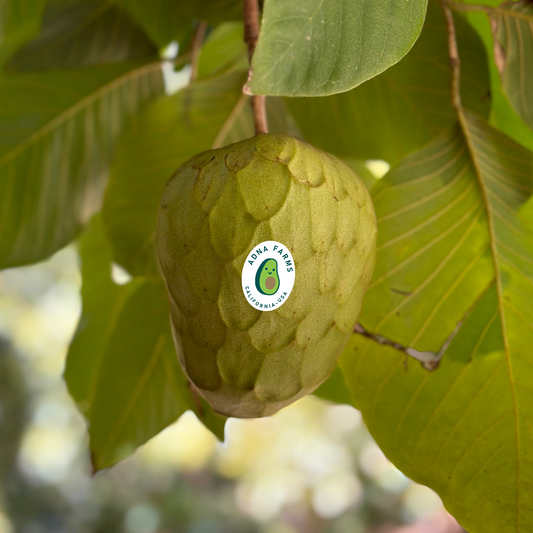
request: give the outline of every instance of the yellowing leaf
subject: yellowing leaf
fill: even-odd
[[[533,520],[533,469],[530,457],[533,411],[531,381],[533,374],[533,225],[521,213],[533,190],[533,154],[486,124],[479,116],[461,113],[461,125],[397,166],[373,192],[380,231],[376,272],[364,306],[361,322],[368,329],[420,350],[438,351],[457,323],[464,321],[437,370],[429,373],[414,360],[404,361],[404,355],[356,334],[340,360],[344,376],[373,436],[391,460],[410,477],[437,490],[450,512],[472,533],[527,531]]]

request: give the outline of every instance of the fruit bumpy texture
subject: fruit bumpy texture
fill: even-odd
[[[359,178],[341,161],[289,136],[263,134],[242,142],[200,154],[181,166],[168,183],[160,204],[157,235],[158,253],[169,296],[173,333],[180,363],[190,380],[217,412],[233,417],[257,417],[270,415],[317,388],[330,374],[355,325],[374,265],[376,232],[376,221],[371,199]],[[278,241],[290,249],[295,263],[295,284],[289,298],[276,310],[265,312],[251,306],[242,292],[241,273],[246,257],[253,247],[267,240]]]

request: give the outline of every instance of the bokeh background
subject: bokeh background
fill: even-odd
[[[68,345],[80,314],[80,276],[76,247],[69,247],[39,265],[0,272],[0,533],[171,533],[458,533],[462,530],[444,509],[436,493],[407,479],[385,458],[364,427],[360,413],[350,406],[329,404],[311,395],[268,419],[228,421],[225,442],[220,444],[190,412],[117,466],[92,476],[85,423],[68,394],[62,375]],[[128,281],[125,274],[117,268],[113,273],[116,283]]]

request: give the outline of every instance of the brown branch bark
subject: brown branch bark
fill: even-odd
[[[446,21],[448,37],[448,42],[449,56],[452,78],[451,83],[452,103],[458,115],[462,113],[462,107],[460,89],[460,60],[458,50],[455,26],[452,11],[447,1],[445,0],[440,0]]]
[[[259,5],[258,0],[243,0],[244,28],[244,40],[247,46],[249,62],[250,63],[249,80],[252,75],[252,69],[251,65],[252,59],[257,43],[260,31],[259,16]],[[268,133],[268,127],[266,111],[266,97],[261,95],[253,95],[251,101],[253,110],[255,129],[256,134]]]

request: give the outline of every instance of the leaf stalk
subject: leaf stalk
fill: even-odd
[[[252,75],[252,58],[258,41],[260,29],[259,5],[258,0],[243,0],[244,34],[244,40],[247,46],[248,55],[250,67],[249,70],[249,80]],[[253,110],[255,129],[256,135],[263,133],[268,133],[268,125],[266,111],[266,97],[262,95],[253,95],[251,101]]]
[[[462,106],[460,90],[460,59],[458,50],[455,26],[451,9],[448,2],[445,0],[440,0],[446,22],[448,37],[449,58],[451,70],[451,83],[452,103],[457,114],[462,115]]]

